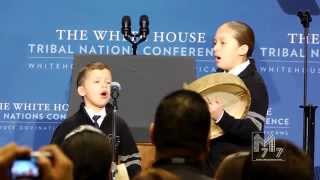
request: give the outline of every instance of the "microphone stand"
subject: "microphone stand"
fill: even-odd
[[[111,174],[111,179],[114,180],[116,179],[117,170],[118,158],[118,152],[117,150],[119,142],[120,144],[120,139],[118,139],[116,134],[117,128],[117,112],[118,110],[117,99],[119,96],[119,91],[117,90],[115,90],[111,92],[112,102],[113,107],[112,130],[112,157]]]
[[[133,40],[130,36],[125,37],[125,39],[131,43],[133,52],[133,55],[137,55],[136,50],[137,52],[137,48],[139,44],[146,40],[146,37],[144,37],[140,38],[137,42],[137,38],[141,36],[138,34],[134,34],[133,36]]]
[[[143,14],[140,18],[140,26],[139,33],[135,34],[134,35],[131,31],[131,27],[130,17],[128,16],[124,16],[122,20],[122,33],[124,37],[127,41],[131,43],[132,47],[133,55],[137,55],[137,53],[136,53],[138,45],[146,40],[149,33],[149,23],[148,16],[144,15]],[[139,41],[138,39],[139,37]]]
[[[309,155],[311,159],[312,167],[314,167],[314,150],[315,128],[315,111],[317,107],[307,103],[308,83],[308,40],[309,26],[312,19],[309,12],[307,11],[304,12],[300,11],[297,14],[298,18],[299,17],[304,28],[304,90],[303,103],[304,104],[299,107],[304,109],[304,119],[303,140],[303,148],[305,152]]]

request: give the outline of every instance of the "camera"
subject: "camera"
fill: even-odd
[[[25,156],[17,157],[13,163],[11,169],[11,179],[14,180],[40,180],[40,169],[37,162],[37,157],[40,156],[45,156],[49,158],[50,158],[50,154],[48,153],[43,152],[36,151],[31,153],[31,155],[27,156]]]
[[[18,157],[13,163],[11,170],[11,179],[14,180],[36,180],[40,179],[40,170],[37,164],[37,160],[36,157],[30,156],[24,156],[22,157]]]

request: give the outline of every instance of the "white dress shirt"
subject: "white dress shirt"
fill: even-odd
[[[105,118],[106,114],[106,111],[104,107],[101,111],[96,112],[91,109],[90,109],[86,106],[84,107],[87,113],[91,119],[94,124],[96,122],[93,120],[93,116],[98,115],[100,116],[98,120],[97,121],[97,122],[99,126],[100,127],[102,123],[104,118]]]

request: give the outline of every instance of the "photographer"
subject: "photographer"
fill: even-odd
[[[56,145],[48,145],[40,148],[40,152],[46,152],[50,153],[50,159],[43,155],[39,155],[37,160],[37,164],[39,165],[41,173],[41,180],[73,180],[73,166],[72,162],[68,159]],[[0,148],[0,180],[10,180],[10,170],[13,163],[16,158],[24,156],[31,156],[31,149],[27,147],[21,146],[14,143],[10,143]]]

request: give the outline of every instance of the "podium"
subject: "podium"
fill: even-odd
[[[162,98],[169,93],[182,88],[184,83],[189,83],[196,79],[196,72],[194,59],[192,57],[162,56],[120,56],[98,55],[76,55],[74,59],[69,102],[69,107],[68,116],[70,116],[77,111],[82,100],[81,99],[76,90],[76,79],[80,69],[87,64],[95,62],[102,62],[111,66],[113,79],[121,84],[121,89],[118,101],[119,114],[128,124],[136,142],[140,143],[149,142],[149,136],[148,131],[150,122],[153,120],[156,108]]]

